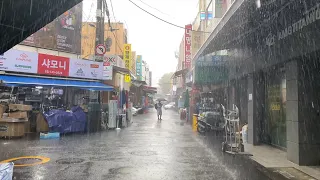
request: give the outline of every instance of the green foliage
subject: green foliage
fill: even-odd
[[[161,89],[163,94],[167,94],[171,92],[170,91],[172,87],[172,80],[171,78],[173,74],[173,72],[169,72],[171,73],[167,73],[162,76],[159,80],[159,85]]]

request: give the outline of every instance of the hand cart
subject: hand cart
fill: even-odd
[[[234,104],[232,110],[227,110],[222,104],[223,111],[223,115],[225,122],[225,126],[224,124],[225,130],[225,140],[222,144],[222,151],[225,152],[232,154],[233,154],[245,151],[244,150],[241,138],[239,131],[240,130],[239,117],[239,110],[237,106],[235,105]]]

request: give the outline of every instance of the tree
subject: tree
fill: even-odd
[[[167,73],[162,76],[159,80],[159,85],[161,89],[163,94],[167,94],[171,92],[170,91],[172,87],[172,80],[171,78],[173,74],[173,72],[169,72],[171,73]]]

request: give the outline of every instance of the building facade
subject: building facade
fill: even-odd
[[[111,23],[112,29],[112,31],[110,28],[108,24],[109,23],[105,23],[104,31],[104,35],[105,39],[104,41],[107,48],[107,50],[106,54],[109,55],[117,55],[121,57],[123,56],[123,50],[124,44],[128,43],[127,31],[125,28],[123,23]],[[82,23],[81,50],[81,56],[83,59],[87,59],[94,60],[95,51],[96,23],[94,22],[84,22]]]
[[[215,74],[215,81],[200,82],[200,89],[205,88],[212,92],[220,92],[220,96],[225,97],[222,102],[229,108],[233,103],[240,108],[240,118],[243,124],[248,123],[248,143],[255,145],[267,144],[287,152],[287,159],[299,165],[320,165],[320,135],[319,130],[320,124],[318,120],[320,103],[319,84],[320,77],[319,68],[320,64],[319,57],[320,42],[318,29],[320,25],[319,16],[319,1],[260,1],[245,1],[241,0],[225,1],[211,0],[208,5],[215,4],[214,9],[222,1],[222,14],[217,24],[214,15],[211,20],[200,21],[200,30],[207,32],[201,47],[193,57],[194,64],[205,64],[205,68],[210,67],[209,75]],[[192,83],[197,83],[195,77]],[[200,74],[196,70],[193,74]]]

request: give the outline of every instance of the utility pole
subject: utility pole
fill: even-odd
[[[96,19],[96,34],[95,47],[100,44],[104,44],[104,13],[103,8],[104,8],[103,4],[103,0],[97,0],[97,4]],[[97,54],[95,54],[95,61],[103,61],[103,56],[97,56]]]

